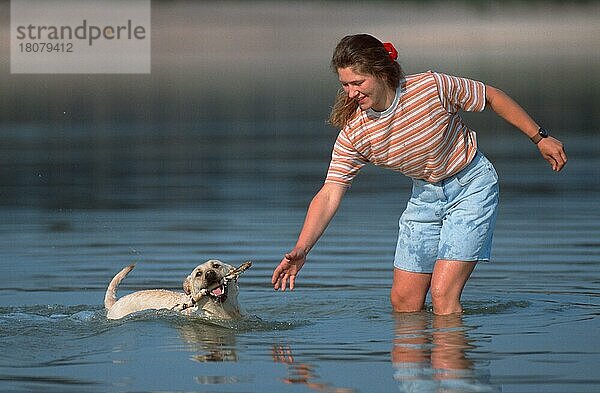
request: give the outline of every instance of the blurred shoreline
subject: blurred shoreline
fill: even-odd
[[[576,3],[545,2],[521,3],[484,2],[480,5],[469,5],[462,2],[440,2],[412,3],[378,2],[365,5],[336,2],[254,2],[228,1],[224,2],[154,1],[152,5],[152,71],[150,75],[55,74],[27,75],[10,74],[9,56],[3,56],[0,65],[0,117],[3,124],[130,121],[146,123],[160,121],[195,121],[213,119],[325,119],[338,84],[328,65],[332,49],[343,35],[366,31],[382,39],[394,42],[400,51],[400,61],[408,73],[432,69],[471,77],[502,86],[513,92],[529,106],[540,94],[540,84],[551,91],[545,96],[556,97],[568,86],[575,91],[582,90],[586,96],[596,102],[600,99],[599,78],[594,75],[600,64],[599,24],[600,2]],[[0,44],[2,52],[9,55],[9,2],[0,2],[2,21]]]

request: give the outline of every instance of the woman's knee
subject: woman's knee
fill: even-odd
[[[390,300],[395,312],[413,312],[422,310],[425,303],[425,298],[427,294],[428,285],[408,285],[392,285],[392,289],[390,292]]]
[[[392,290],[390,294],[390,299],[392,307],[395,312],[414,312],[422,310],[424,306],[425,296],[403,293],[396,291]]]
[[[419,311],[423,308],[431,277],[431,274],[414,273],[395,269],[394,274],[394,279],[390,295],[390,301],[395,312],[412,312]]]
[[[430,291],[431,299],[433,303],[440,303],[448,300],[455,297],[457,295],[454,292],[453,288],[449,288],[448,286],[438,283],[435,283],[431,286]]]
[[[462,307],[460,302],[461,292],[459,289],[457,292],[456,288],[449,288],[443,285],[432,285],[430,291],[433,309],[434,314],[443,315],[462,312]]]

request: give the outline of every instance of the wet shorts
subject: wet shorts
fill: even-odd
[[[412,193],[406,209],[399,220],[399,233],[394,262],[396,268],[412,272],[431,273],[436,260],[477,261],[488,261],[490,257],[492,240],[498,202],[499,191],[497,174],[491,162],[479,151],[470,164],[458,173],[437,183],[429,183],[423,180],[414,179]]]

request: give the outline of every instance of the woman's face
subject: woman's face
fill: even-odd
[[[371,75],[364,75],[356,72],[350,67],[337,69],[339,80],[343,87],[344,91],[348,94],[349,98],[356,100],[363,111],[369,109],[380,112],[386,110],[392,103],[396,92],[389,88],[384,81]]]

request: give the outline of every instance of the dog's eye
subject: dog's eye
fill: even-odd
[[[197,271],[195,275],[195,277],[201,277],[202,275],[202,271]]]
[[[214,269],[218,269],[222,267],[221,266],[220,264],[216,264],[216,263],[212,265]]]

